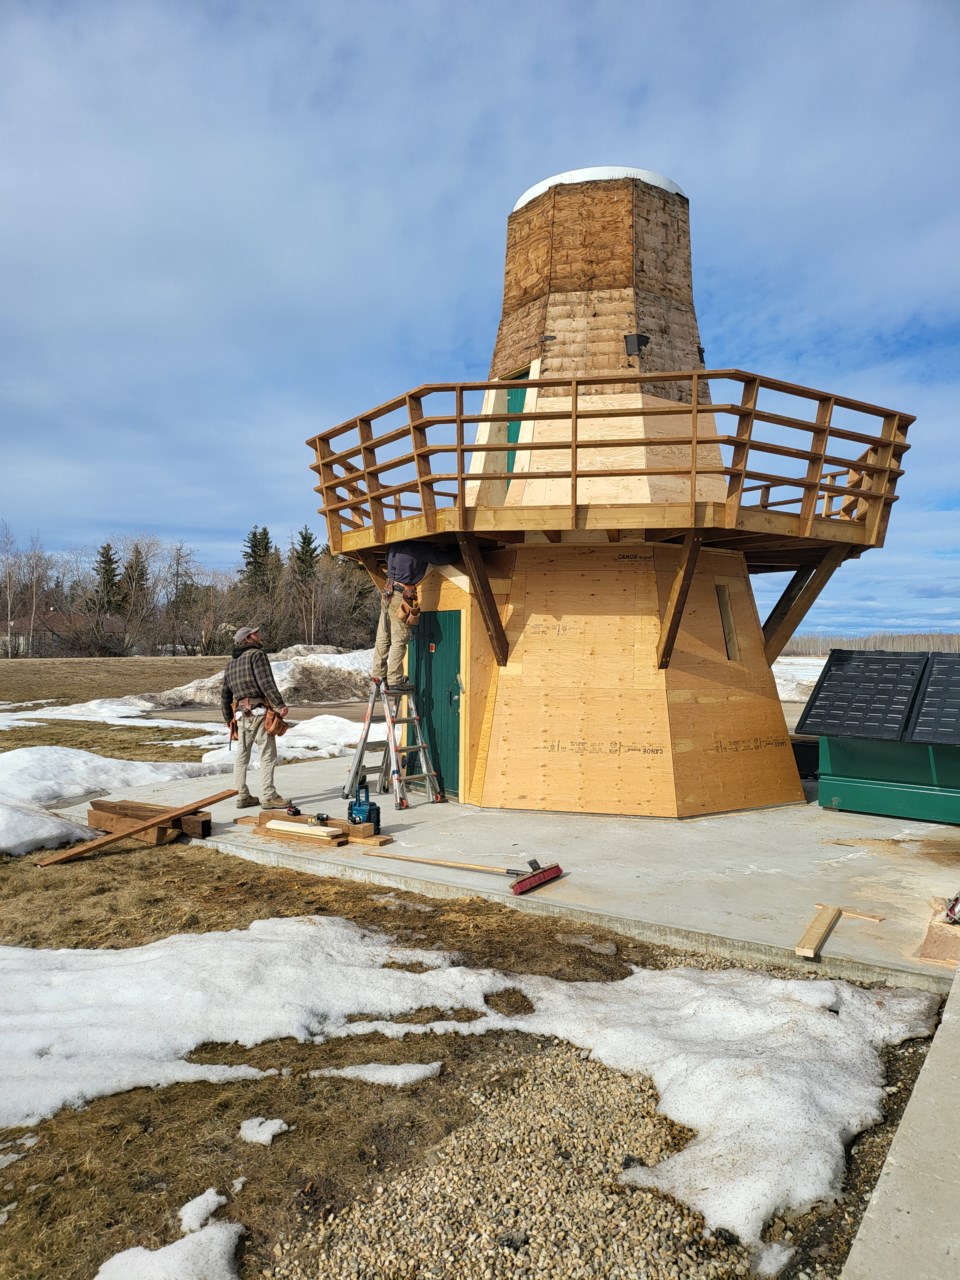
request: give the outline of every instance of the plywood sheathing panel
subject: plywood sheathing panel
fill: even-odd
[[[671,547],[574,547],[531,545],[516,549],[517,570],[503,616],[510,647],[509,662],[485,688],[487,699],[469,799],[485,806],[660,816],[680,816],[793,802],[803,798],[772,676],[763,661],[759,627],[741,555],[734,553],[704,553],[690,595],[670,669],[661,673],[655,664],[660,614],[676,564],[677,550]],[[729,589],[743,658],[737,663],[727,660],[715,586],[718,574]],[[472,664],[471,681],[482,673]]]
[[[578,471],[677,467],[690,470],[690,445],[654,445],[657,439],[691,435],[691,414],[643,416],[643,408],[674,404],[664,398],[635,394],[592,396],[581,401],[580,409],[637,408],[635,418],[578,418]],[[526,422],[515,450],[514,475],[502,501],[508,507],[561,505],[571,501],[571,481],[565,478],[534,479],[538,472],[570,470],[571,423],[568,418],[543,422]],[[608,506],[628,503],[689,502],[691,484],[686,476],[617,476],[591,475],[578,478],[577,503]],[[720,447],[702,443],[698,446],[696,497],[699,502],[724,502],[727,494],[727,480],[723,475],[699,474],[699,470],[722,466]],[[635,440],[639,435],[652,442],[649,446],[626,444],[621,448],[582,448],[592,440],[616,440],[619,432]],[[717,434],[714,415],[702,408],[697,415],[697,440],[707,442]],[[570,397],[540,398],[540,403],[552,411],[570,410]],[[523,452],[523,442],[527,440],[557,442],[559,448]]]
[[[774,678],[764,658],[762,636],[743,557],[738,553],[703,551],[687,598],[681,628],[666,676],[668,705],[678,812],[682,816],[803,801],[803,793]],[[679,560],[679,549],[660,545],[654,549],[660,607],[665,607]],[[728,660],[716,592],[717,583],[727,586],[739,650],[739,661]]]

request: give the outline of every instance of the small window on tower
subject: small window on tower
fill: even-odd
[[[716,591],[727,659],[733,661],[740,661],[740,655],[729,588],[726,584],[716,582]]]

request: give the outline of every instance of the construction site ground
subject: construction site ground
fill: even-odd
[[[616,980],[632,963],[650,967],[747,965],[785,976],[791,971],[950,990],[954,969],[921,954],[939,901],[960,889],[960,834],[955,827],[821,811],[811,782],[807,805],[681,821],[481,810],[455,803],[394,809],[391,796],[377,796],[392,844],[378,851],[511,866],[558,861],[566,875],[518,900],[505,877],[369,858],[359,846],[317,849],[273,840],[240,824],[232,800],[216,806],[210,840],[148,849],[127,839],[94,859],[40,871],[27,858],[2,865],[6,906],[0,905],[5,943],[42,947],[132,947],[173,932],[244,928],[256,918],[326,911],[403,936],[429,936],[474,964],[569,979]],[[923,1041],[887,1053],[887,1118],[851,1144],[843,1200],[825,1216],[791,1224],[798,1250],[783,1279],[844,1274],[847,1280],[960,1277],[960,1183],[952,1150],[950,1120],[960,1105],[960,996],[953,994],[930,1052]],[[215,1125],[204,1085],[185,1085],[151,1094],[121,1094],[46,1122],[28,1181],[52,1180],[65,1194],[35,1217],[25,1203],[6,1225],[2,1253],[29,1276],[91,1274],[108,1250],[140,1242],[144,1226],[220,1175],[222,1114]],[[333,1051],[279,1042],[239,1052],[245,1061],[288,1061],[294,1073],[265,1088],[261,1102],[224,1088],[215,1111],[289,1107],[296,1128],[244,1193],[248,1239],[243,1275],[298,1275],[273,1251],[292,1228],[430,1150],[433,1142],[463,1121],[457,1100],[475,1078],[500,1080],[503,1047],[453,1035],[444,1050],[454,1088],[441,1091],[443,1108],[410,1116],[377,1108],[377,1134],[367,1111],[315,1112],[287,1097],[301,1068]],[[53,742],[142,759],[190,758],[190,751],[157,745],[178,731],[149,727],[120,729],[55,722],[4,741],[10,747]],[[207,672],[199,659],[177,676],[129,670],[126,660],[58,672],[60,700],[166,687]],[[278,784],[306,812],[346,813],[342,790],[348,759],[281,765]],[[175,807],[227,788],[227,775],[126,790],[108,797]],[[798,960],[793,948],[823,902],[884,919],[841,916],[815,964]],[[295,707],[294,720],[323,712],[361,719],[361,703]],[[215,707],[158,711],[161,720],[216,721]],[[415,1139],[380,1149],[392,1122]],[[9,696],[47,696],[23,663],[27,690]],[[296,1181],[305,1159],[316,1162],[315,1179]],[[515,1036],[511,1056],[541,1049]],[[85,798],[59,810],[85,819]],[[784,709],[791,730],[801,707],[788,703]],[[433,899],[433,916],[416,904]]]
[[[435,806],[415,797],[409,810],[397,810],[390,795],[373,795],[381,805],[383,829],[395,843],[376,852],[398,854],[398,861],[369,857],[359,845],[317,849],[272,838],[260,828],[237,824],[233,800],[214,806],[214,830],[206,844],[241,859],[441,898],[479,897],[577,929],[609,929],[644,942],[706,952],[737,962],[784,967],[867,982],[882,981],[950,992],[955,968],[921,955],[938,903],[960,889],[960,832],[952,826],[822,810],[816,802],[816,783],[808,783],[808,804],[682,821],[481,809],[452,802]],[[960,1182],[947,1120],[960,1109],[960,997],[954,995],[905,1114],[842,1276],[849,1280],[909,1275],[915,1280],[941,1280],[960,1275]],[[279,766],[277,784],[305,813],[347,814],[341,791],[350,761],[343,758]],[[513,897],[507,876],[402,862],[400,856],[419,856],[513,867],[560,862],[564,876],[521,898]],[[121,798],[177,807],[221,788],[229,780],[204,778],[137,788]],[[883,919],[842,916],[814,962],[798,960],[793,949],[823,903]],[[84,803],[61,811],[80,818]]]

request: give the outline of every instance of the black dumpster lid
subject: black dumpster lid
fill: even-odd
[[[960,745],[960,654],[931,653],[929,657],[919,687],[904,739],[912,742],[936,745]]]
[[[823,736],[889,740],[900,740],[904,733],[929,657],[927,653],[905,652],[833,650],[796,726],[796,733]]]

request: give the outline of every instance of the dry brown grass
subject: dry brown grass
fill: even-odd
[[[221,655],[204,657],[160,658],[92,658],[0,660],[0,701],[21,702],[39,699],[53,699],[60,703],[72,703],[103,697],[115,697],[164,691],[222,671],[228,658]]]
[[[31,727],[11,728],[0,733],[0,751],[37,746],[59,746],[93,752],[108,758],[151,761],[198,761],[210,746],[180,747],[160,744],[199,737],[201,733],[199,725],[177,728],[150,727],[148,723],[134,723],[128,726],[111,726],[98,723],[58,720],[46,720]],[[211,708],[211,723],[219,717]]]

